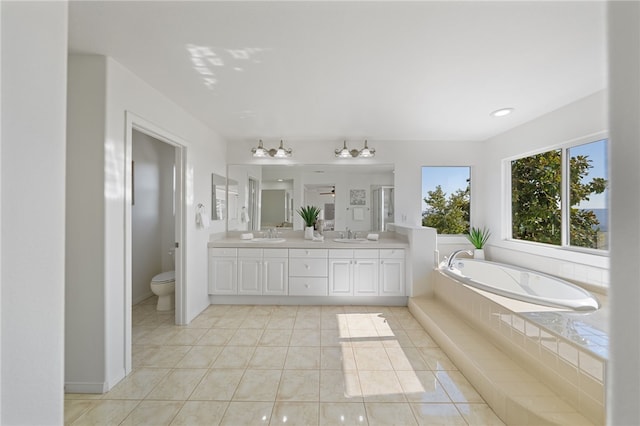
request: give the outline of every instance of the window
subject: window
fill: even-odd
[[[439,234],[459,234],[468,233],[469,229],[470,207],[470,167],[454,167],[424,166],[422,170],[422,225],[435,228]]]
[[[511,161],[511,198],[512,238],[561,246],[569,246],[604,250],[608,249],[608,204],[607,140],[607,139],[545,152]]]

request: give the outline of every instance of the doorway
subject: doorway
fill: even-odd
[[[131,203],[132,219],[132,306],[154,296],[149,284],[158,274],[175,271],[175,147],[134,129],[132,140],[132,199]],[[167,303],[171,308],[163,307],[165,311],[174,311],[175,303]],[[166,301],[170,302],[172,297],[166,296]]]
[[[168,203],[164,203],[165,207],[170,209],[173,216],[172,224],[162,228],[167,235],[160,239],[159,255],[160,259],[159,268],[168,270],[173,260],[175,275],[175,324],[185,324],[185,304],[187,287],[184,277],[184,247],[186,234],[184,221],[185,201],[185,174],[186,144],[179,138],[159,127],[134,114],[126,112],[125,163],[126,167],[125,188],[125,274],[125,319],[124,323],[125,375],[132,371],[132,304],[144,296],[144,284],[137,286],[135,297],[133,282],[134,272],[133,251],[138,249],[133,243],[133,206],[137,197],[144,196],[142,192],[137,193],[132,190],[136,185],[136,167],[133,154],[134,137],[152,140],[163,150],[165,157],[174,157],[163,160],[167,163],[172,162],[174,167],[170,174],[172,182],[168,184],[173,191]],[[138,202],[143,201],[138,197]]]

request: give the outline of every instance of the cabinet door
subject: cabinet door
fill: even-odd
[[[353,270],[354,292],[355,295],[378,295],[378,259],[359,259],[354,261]]]
[[[329,295],[353,295],[352,280],[352,260],[348,259],[329,259]]]
[[[404,296],[405,294],[404,278],[405,268],[405,261],[401,259],[380,259],[380,290],[379,294],[383,296]]]
[[[237,294],[237,264],[236,257],[218,257],[214,256],[209,258],[209,281],[208,286],[209,294]]]
[[[263,295],[288,295],[288,258],[265,258],[263,261]]]
[[[262,295],[261,275],[262,271],[261,272],[262,259],[258,257],[238,257],[238,294],[243,294]]]

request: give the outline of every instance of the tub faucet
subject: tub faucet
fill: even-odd
[[[449,257],[447,264],[447,268],[449,269],[453,269],[454,267],[454,262],[457,255],[463,252],[469,255],[473,255],[473,252],[470,250],[460,249],[460,250],[453,251]]]

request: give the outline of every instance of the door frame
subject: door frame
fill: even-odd
[[[132,227],[131,205],[132,199],[132,165],[133,157],[132,153],[133,129],[175,147],[175,189],[174,193],[175,211],[175,324],[186,324],[186,316],[187,284],[185,277],[186,253],[186,186],[186,159],[187,143],[182,139],[172,134],[164,129],[129,111],[125,111],[125,173],[124,184],[125,204],[124,237],[125,244],[124,253],[125,295],[124,323],[125,374],[129,374],[132,369]]]

